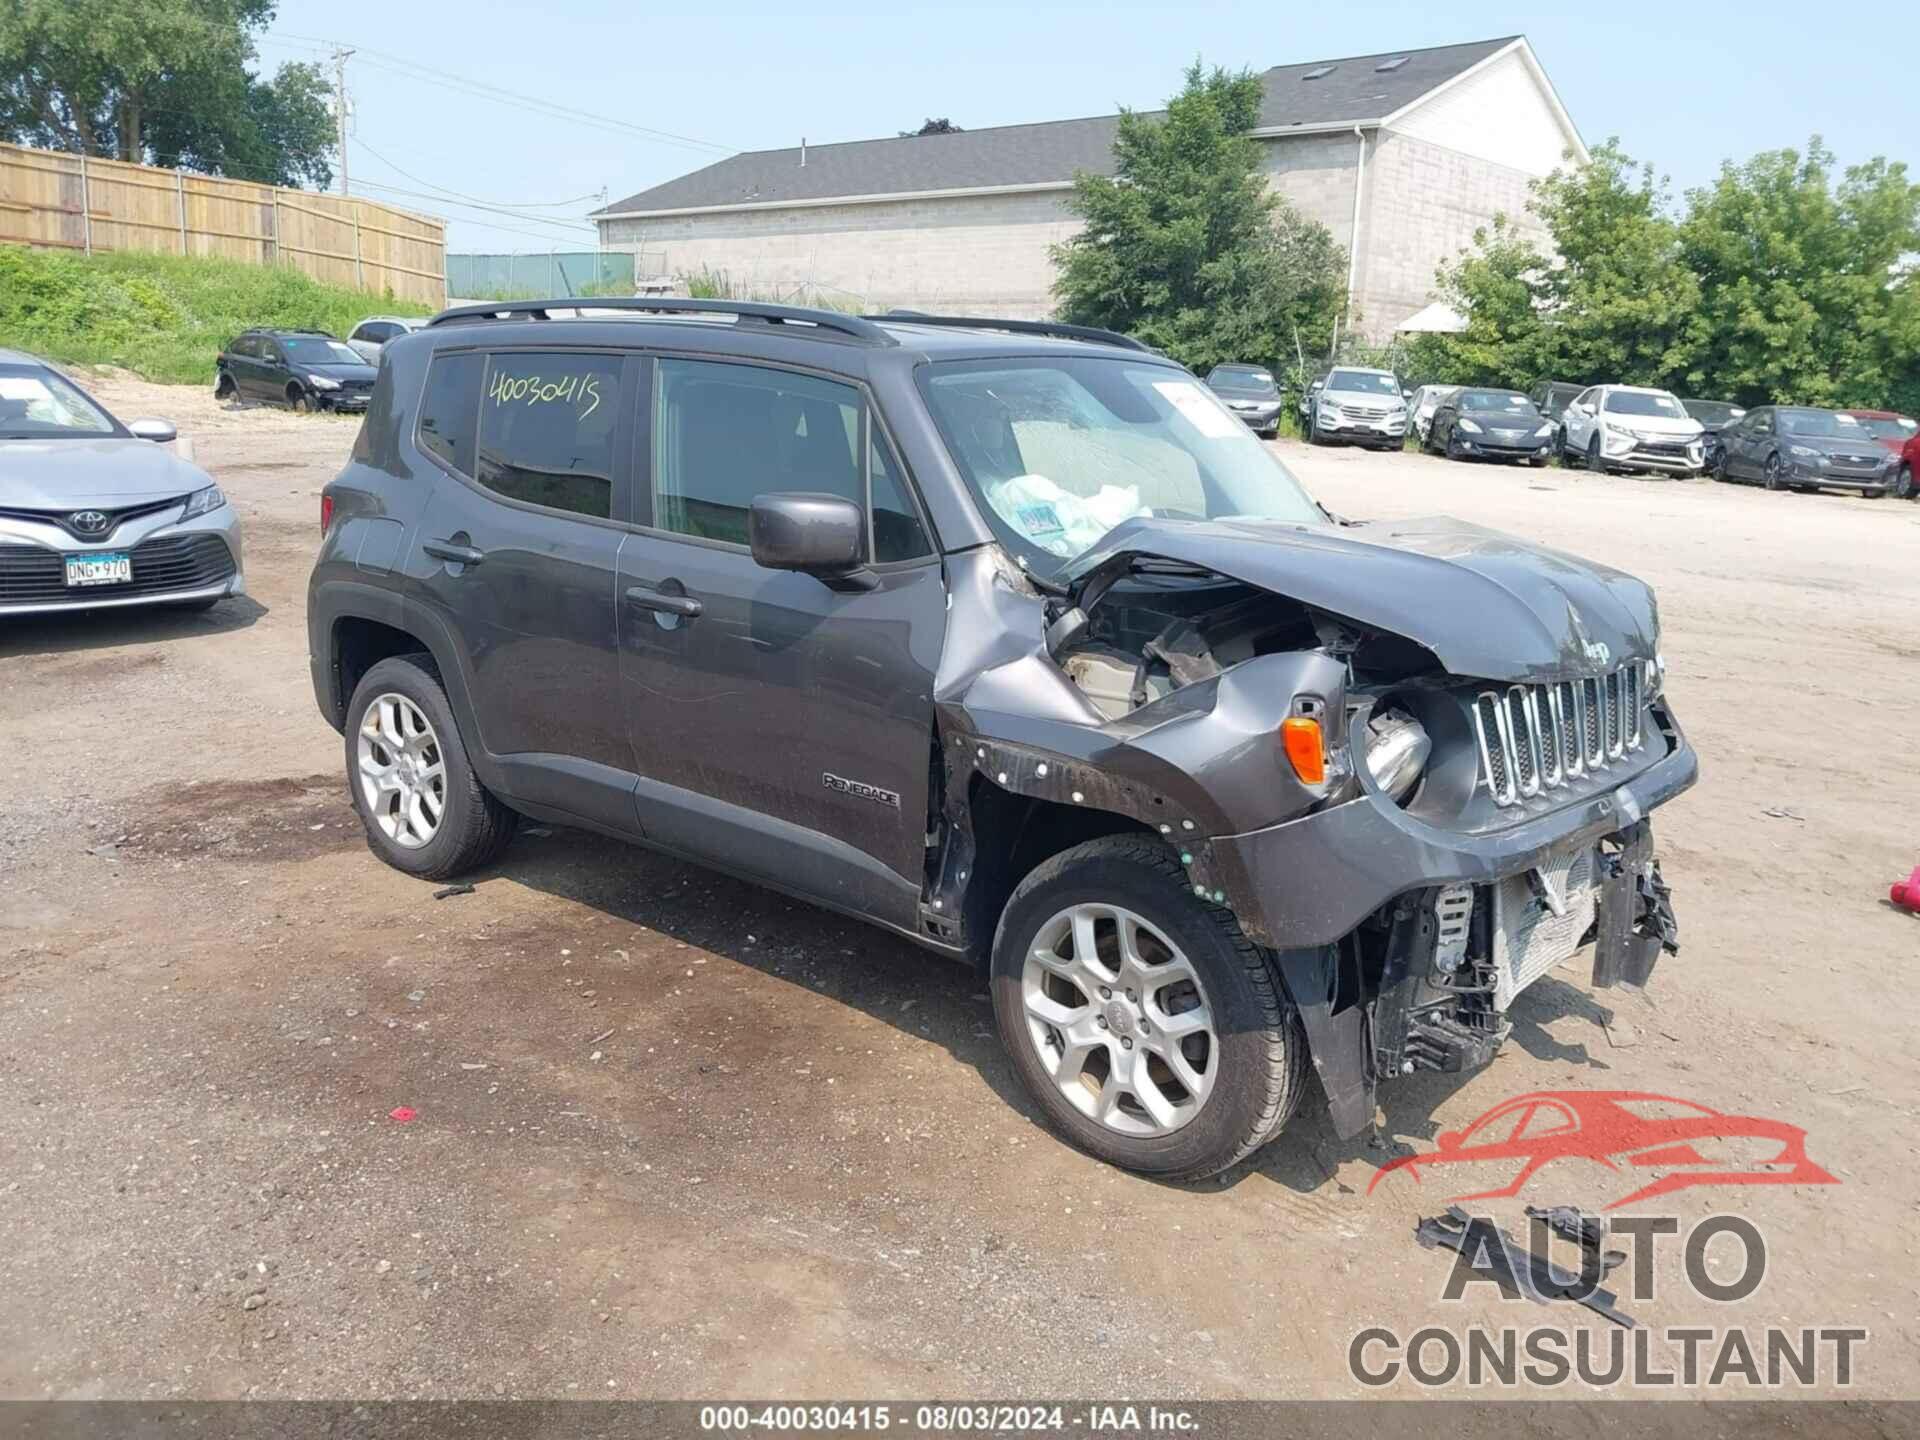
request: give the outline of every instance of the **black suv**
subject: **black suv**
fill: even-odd
[[[215,397],[278,401],[298,411],[317,409],[359,413],[367,408],[378,370],[344,342],[323,331],[253,329],[235,338],[217,357]]]
[[[308,593],[312,676],[322,714],[343,733],[351,793],[377,855],[410,874],[443,879],[499,857],[520,815],[594,829],[756,880],[987,969],[1001,1034],[1019,1074],[1058,1129],[1101,1158],[1167,1178],[1218,1172],[1279,1133],[1313,1066],[1343,1136],[1372,1123],[1377,1079],[1484,1063],[1507,1034],[1513,995],[1590,944],[1595,984],[1642,983],[1675,934],[1646,815],[1694,781],[1697,763],[1662,693],[1654,597],[1631,577],[1457,522],[1336,522],[1198,379],[1122,336],[1035,323],[926,316],[857,317],[741,302],[630,301],[456,308],[391,343],[350,463],[323,495],[324,536]]]

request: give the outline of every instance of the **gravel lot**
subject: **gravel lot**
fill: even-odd
[[[580,834],[534,827],[472,894],[443,900],[369,856],[344,796],[340,744],[312,705],[302,607],[321,488],[351,445],[353,422],[217,406],[202,393],[110,378],[97,388],[118,413],[172,416],[244,514],[252,595],[197,617],[107,616],[0,627],[0,1036],[0,1396],[21,1397],[1351,1396],[1346,1348],[1359,1327],[1523,1321],[1605,1329],[1582,1310],[1439,1300],[1447,1264],[1411,1241],[1412,1224],[1455,1192],[1442,1181],[1366,1188],[1384,1159],[1530,1089],[1638,1089],[1796,1123],[1839,1186],[1685,1191],[1674,1213],[1745,1212],[1772,1242],[1766,1284],[1747,1302],[1714,1308],[1672,1283],[1634,1312],[1649,1325],[1866,1325],[1856,1394],[1916,1394],[1916,1083],[1915,919],[1886,904],[1886,884],[1920,861],[1920,780],[1908,742],[1920,703],[1920,506],[1281,446],[1288,463],[1336,510],[1361,516],[1451,512],[1638,572],[1659,587],[1675,702],[1704,760],[1704,781],[1657,822],[1685,942],[1643,997],[1560,972],[1521,998],[1513,1042],[1489,1070],[1391,1086],[1380,1145],[1335,1140],[1314,1097],[1284,1139],[1216,1184],[1161,1187],[1091,1163],[1042,1130],[999,1052],[979,980],[890,938],[704,871]],[[1495,1207],[1617,1198],[1622,1177],[1578,1162]]]

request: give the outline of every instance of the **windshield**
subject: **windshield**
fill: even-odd
[[[1778,412],[1780,431],[1789,435],[1816,438],[1843,439],[1868,439],[1866,427],[1852,417],[1830,412],[1814,410],[1782,410]]]
[[[1606,396],[1605,408],[1609,413],[1636,416],[1681,419],[1689,418],[1678,400],[1669,394],[1657,392],[1613,391]]]
[[[1373,393],[1394,396],[1400,396],[1400,387],[1396,379],[1391,375],[1360,371],[1336,369],[1329,376],[1326,382],[1326,389],[1334,391]]]
[[[1910,437],[1916,433],[1916,422],[1909,419],[1881,418],[1864,418],[1857,421],[1874,437],[1884,440],[1903,440]]]
[[[1221,366],[1212,371],[1209,377],[1209,384],[1218,387],[1269,394],[1277,393],[1277,387],[1271,373],[1259,368]]]
[[[1236,518],[1324,525],[1326,518],[1290,473],[1208,389],[1182,372],[1164,366],[1101,358],[1048,358],[942,362],[922,368],[918,380],[951,456],[998,534],[1025,567],[1050,577],[1126,519],[1147,516],[1189,521]]]
[[[0,365],[0,438],[15,439],[74,436],[115,436],[123,433],[117,423],[86,395],[53,371],[38,366],[12,364]]]
[[[1682,403],[1689,416],[1705,425],[1723,426],[1733,419],[1739,418],[1745,414],[1744,410],[1728,402],[1717,402],[1697,400],[1689,400]]]
[[[1526,416],[1535,416],[1539,413],[1529,399],[1514,393],[1466,391],[1459,398],[1459,409],[1471,411],[1489,411],[1513,413]]]
[[[330,339],[302,338],[282,341],[289,360],[305,365],[347,364],[364,367],[366,360],[344,343]]]

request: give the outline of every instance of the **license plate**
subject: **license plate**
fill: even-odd
[[[71,588],[124,584],[132,581],[131,560],[129,554],[118,552],[65,556],[65,584]]]

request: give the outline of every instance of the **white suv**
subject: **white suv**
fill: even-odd
[[[1591,470],[1649,470],[1694,477],[1704,471],[1704,428],[1690,416],[1679,400],[1667,391],[1620,385],[1603,385],[1590,388],[1569,403],[1563,415],[1560,446],[1564,460],[1583,458]]]
[[[1408,419],[1406,396],[1397,377],[1391,371],[1339,366],[1330,372],[1311,405],[1308,428],[1309,443],[1323,443],[1335,439],[1356,441],[1385,448],[1399,449],[1404,441]]]

